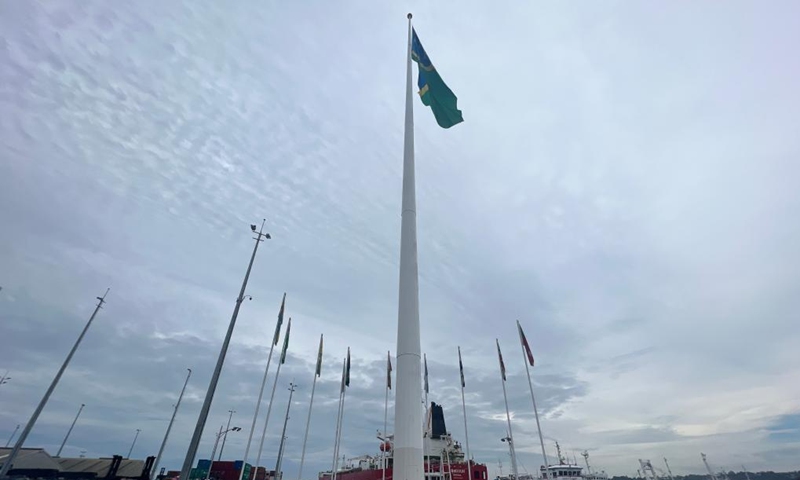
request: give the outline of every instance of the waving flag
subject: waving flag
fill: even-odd
[[[351,364],[350,353],[350,348],[348,347],[346,363],[346,371],[345,382],[345,386],[349,387],[350,383],[350,368]]]
[[[281,364],[284,364],[286,359],[288,348],[290,335],[291,321],[291,317],[290,317],[287,324],[287,329],[285,335],[280,361]]]
[[[429,392],[429,388],[428,371],[426,355],[424,353],[424,391],[427,395]]]
[[[457,98],[447,85],[443,81],[424,49],[415,31],[412,32],[411,58],[418,64],[418,80],[419,94],[423,104],[430,107],[439,126],[443,128],[449,128],[463,121],[462,113],[457,107]]]
[[[501,373],[503,381],[506,381],[506,371],[502,355],[499,344],[499,340],[496,339],[497,348]]]
[[[387,352],[387,387],[388,389],[392,389],[391,375],[393,370],[391,362],[391,356],[390,352]]]
[[[343,393],[345,389],[346,368],[346,361],[347,360],[343,359],[343,368],[342,373],[341,384],[340,393]]]
[[[517,322],[518,330],[520,338],[521,343],[525,351],[530,366],[534,366],[534,358],[531,350],[524,333],[518,320]]]
[[[321,372],[323,353],[323,336],[321,333],[320,339],[316,368],[315,373],[318,378],[321,374]]]
[[[275,331],[273,341],[273,345],[277,345],[279,341],[280,328],[281,328],[283,321],[285,306],[286,293],[284,293],[281,305],[278,316],[278,320]]]
[[[463,366],[461,354],[460,350],[460,346],[458,347],[459,367],[460,373],[461,387],[464,388],[465,386],[465,382]]]

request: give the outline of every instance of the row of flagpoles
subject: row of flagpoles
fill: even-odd
[[[243,459],[243,464],[247,464],[254,435],[258,421],[264,392],[270,369],[275,348],[280,341],[280,335],[285,313],[286,303],[286,295],[284,292],[273,337],[270,347],[265,369],[256,403]],[[289,344],[291,325],[291,316],[287,323],[280,356],[273,382],[272,388],[254,465],[258,467],[260,465],[263,448],[282,365],[286,362]],[[302,478],[303,469],[317,380],[321,375],[324,339],[321,333],[319,344],[307,416],[300,463],[298,471],[298,480]],[[337,444],[335,448],[338,454],[338,444],[341,434],[340,428],[343,410],[345,386],[349,386],[350,353],[349,346],[344,366],[340,396],[339,414],[337,418]],[[283,449],[283,437],[276,464],[276,472],[280,471]],[[243,479],[245,468],[239,470],[239,480]],[[289,390],[294,391],[294,383]],[[291,406],[291,394],[288,405]],[[255,470],[251,477],[255,477]],[[286,427],[284,423],[284,433]]]
[[[343,427],[346,393],[350,383],[351,356],[349,347],[342,363],[342,373],[339,394],[331,471],[331,480],[335,480],[340,466],[340,451]],[[281,328],[284,320],[286,301],[286,294],[284,294],[278,315],[277,323],[269,351],[243,459],[243,463],[247,463],[251,451],[253,436],[257,426],[261,404],[275,349],[280,341]],[[286,362],[291,328],[291,318],[288,318],[279,360],[275,374],[254,465],[260,465],[267,430],[282,365]],[[540,443],[545,464],[547,460],[530,371],[530,367],[534,366],[534,358],[528,341],[518,320],[517,326]],[[302,479],[303,470],[317,380],[321,374],[323,355],[323,336],[321,334],[312,385],[298,472],[298,480]],[[509,405],[508,407],[506,384],[507,380],[506,369],[499,341],[496,339],[496,343],[505,407],[513,475],[518,479],[518,472]],[[468,428],[468,416],[465,397],[466,382],[460,345],[457,350],[465,437],[465,444],[468,463],[468,476],[472,479],[471,457]],[[389,439],[388,428],[389,394],[392,389],[392,374],[393,370],[391,352],[387,352],[383,436],[385,442]],[[423,355],[423,387],[425,408],[428,408],[428,395],[430,391],[429,374],[426,355]],[[381,449],[382,480],[386,478],[387,448]],[[239,480],[243,480],[244,469],[241,468]],[[276,469],[281,461],[279,452]]]

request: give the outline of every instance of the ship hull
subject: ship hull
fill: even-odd
[[[450,480],[470,480],[468,466],[466,463],[457,463],[450,465],[448,470],[448,465],[443,466],[444,473],[439,471],[439,465],[433,464],[431,473],[426,467],[426,474],[430,473],[430,478],[441,478],[442,473]],[[339,471],[336,475],[336,480],[383,480],[383,469],[356,469],[345,471]],[[473,463],[472,470],[473,480],[488,480],[487,465]],[[319,475],[319,480],[332,480],[330,472],[324,472]],[[387,468],[386,473],[385,480],[393,480],[393,468]]]

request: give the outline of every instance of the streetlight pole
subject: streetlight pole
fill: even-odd
[[[188,373],[177,402],[174,407],[173,413],[155,461],[152,470],[151,478],[156,478],[157,474],[157,468],[159,464],[168,439],[172,427],[190,377],[192,372],[192,369],[187,369]]]
[[[221,444],[219,455],[217,461],[221,461],[222,454],[224,449],[226,438],[227,440],[227,435],[225,435],[222,440],[222,446]],[[232,417],[232,415],[237,412],[234,410],[229,410],[229,418],[227,423],[226,430],[229,430]]]
[[[124,458],[129,459],[131,455],[136,442],[138,438],[139,434],[141,430],[140,429],[136,429],[136,433],[133,441],[130,448],[128,453],[126,457]]]
[[[208,471],[206,476],[206,480],[210,479],[212,467],[213,467],[214,459],[219,442],[220,438],[226,438],[227,434],[232,431],[234,432],[242,430],[240,427],[236,427],[228,428],[223,431],[223,427],[221,424],[220,429],[218,434],[216,434],[216,438],[210,459]],[[244,469],[244,463],[242,467]]]
[[[81,405],[62,443],[55,457],[60,457],[60,455],[73,429],[82,411],[86,404],[81,404]]]
[[[251,224],[251,230],[257,235],[254,247],[232,315],[217,361],[196,425],[180,474],[180,479],[189,479],[191,470],[210,409],[232,335],[241,304],[244,300],[246,287],[259,244],[265,239],[271,239],[270,233],[263,233],[264,220],[260,229],[256,234],[256,226]]]
[[[214,459],[220,438],[223,436],[223,425],[221,425],[218,434],[216,434],[216,438],[210,459],[208,470],[206,476],[206,480],[210,480],[212,468],[213,467]]]
[[[102,297],[96,297],[99,302],[96,307],[83,330],[79,336],[43,397],[29,420],[23,430],[9,455],[7,456],[3,465],[0,469],[0,478],[6,477],[12,466],[15,459],[45,406],[81,342],[102,305],[106,301],[104,300],[110,289],[108,289]]]
[[[282,459],[284,451],[285,442],[286,438],[286,430],[289,418],[289,414],[292,401],[292,397],[295,390],[296,385],[294,383],[290,383],[289,390],[290,392],[282,434],[281,442],[280,443],[277,462],[275,470],[275,480],[282,480],[282,475],[281,471]]]

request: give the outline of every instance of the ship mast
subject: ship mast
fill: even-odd
[[[664,460],[667,470],[670,480],[674,480],[674,478],[670,468],[666,457],[665,456]]]
[[[709,474],[711,480],[718,480],[716,475],[714,474],[707,461],[707,459],[706,454],[705,454],[701,452],[701,457],[704,464]]]
[[[564,465],[566,461],[564,457],[562,456],[560,446],[558,442],[557,441],[555,442],[557,450],[557,454],[558,460],[560,465]]]
[[[589,463],[589,455],[588,451],[584,450],[584,451],[581,455],[584,457],[587,469],[587,473],[591,474],[591,469]]]
[[[644,460],[639,459],[640,466],[645,478],[649,478],[647,476],[648,470],[654,480],[660,480],[654,469],[650,460]]]

